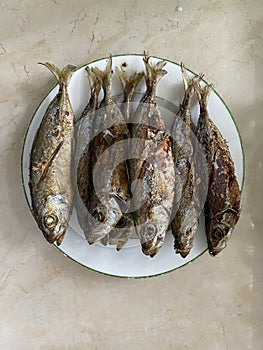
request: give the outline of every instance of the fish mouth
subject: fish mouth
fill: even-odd
[[[66,231],[66,230],[64,231],[60,234],[59,235],[55,234],[54,233],[45,237],[50,244],[56,243],[58,247],[59,246],[60,246],[64,238]]]
[[[221,241],[221,242],[216,245],[218,246],[214,246],[210,244],[209,243],[208,249],[209,247],[209,253],[211,256],[215,256],[219,254],[226,246],[226,240],[225,240]]]
[[[104,238],[111,230],[111,227],[105,230],[105,226],[103,231],[101,227],[101,226],[99,227],[95,227],[85,230],[84,233],[88,243],[90,245],[94,244],[95,242],[100,240]]]
[[[145,242],[141,244],[142,248],[142,252],[146,255],[150,256],[151,258],[154,257],[159,250],[163,244],[164,239],[157,239],[157,242],[155,238],[150,241],[146,242]]]
[[[92,234],[92,237],[90,234],[86,234],[87,241],[89,244],[90,245],[94,244],[97,241],[104,238],[107,234],[98,234],[96,235]]]
[[[193,238],[195,238],[191,235],[189,235],[189,233],[191,234],[191,230],[190,232],[184,235],[187,239],[183,240],[181,240],[177,238],[175,238],[174,243],[174,249],[176,254],[180,254],[182,258],[185,258],[190,252],[193,245]]]
[[[214,257],[220,253],[224,248],[222,247],[220,248],[209,248],[209,254]]]
[[[186,258],[188,254],[189,254],[191,249],[186,249],[188,250],[184,249],[176,248],[175,251],[176,254],[180,254],[182,258]]]

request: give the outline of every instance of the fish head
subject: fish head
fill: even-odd
[[[87,214],[86,219],[86,227],[84,232],[89,244],[93,244],[94,242],[103,238],[116,226],[122,215],[122,212],[114,198],[111,198],[106,206],[100,202]]]
[[[167,230],[169,222],[169,216],[164,209],[159,207],[159,210],[156,210],[153,215],[148,215],[144,223],[138,226],[136,226],[136,230],[141,242],[142,248],[143,253],[152,257],[157,253],[163,244]]]
[[[68,225],[69,216],[68,207],[68,203],[65,197],[65,194],[57,194],[55,195],[49,195],[45,198],[44,203],[41,209],[41,228],[44,235],[48,242],[52,243],[56,242],[58,246],[61,244],[67,229]]]
[[[206,228],[208,239],[208,244],[209,252],[212,256],[216,256],[219,253],[226,247],[229,236],[230,237],[234,227],[238,219],[238,212],[235,210],[230,208],[223,211],[214,216],[208,223]]]
[[[180,235],[178,235],[175,239],[174,246],[176,253],[178,253],[184,258],[189,254],[191,249],[193,245],[194,237],[198,227],[198,219],[196,219],[191,215],[185,215],[182,224],[180,231]]]

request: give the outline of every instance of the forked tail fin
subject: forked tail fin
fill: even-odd
[[[157,62],[157,64],[153,65],[150,64],[150,58],[146,53],[143,59],[145,65],[146,73],[145,77],[146,81],[147,90],[150,91],[155,95],[155,93],[156,87],[161,78],[168,72],[163,69],[163,68],[166,64],[166,62],[162,61]]]
[[[139,83],[144,75],[144,73],[143,72],[137,73],[136,72],[129,76],[122,70],[117,67],[115,69],[120,80],[122,84],[124,95],[124,102],[129,102],[131,101],[136,87]]]
[[[86,67],[85,70],[86,70],[89,82],[91,91],[91,99],[95,101],[98,99],[98,96],[100,92],[101,88],[101,82],[95,73],[88,67]]]
[[[203,87],[201,87],[200,82],[201,79],[194,81],[195,86],[195,90],[196,90],[200,106],[200,110],[207,110],[207,107],[210,94],[213,89],[213,85],[211,84],[207,84]]]
[[[72,65],[68,65],[66,66],[61,70],[54,65],[49,63],[48,62],[44,63],[39,62],[39,64],[46,66],[53,74],[56,78],[61,88],[65,86],[66,87],[67,87],[72,76],[77,67],[76,67]]]
[[[111,83],[112,65],[112,57],[110,54],[105,70],[101,70],[97,67],[92,67],[91,70],[94,73],[101,83],[103,89],[105,94],[105,98],[110,97],[111,95]]]

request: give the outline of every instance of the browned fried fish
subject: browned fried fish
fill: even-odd
[[[155,98],[156,88],[159,81],[167,72],[163,69],[165,62],[160,61],[155,65],[151,65],[149,56],[145,56],[144,60],[146,72],[146,91],[140,102],[133,119],[131,146],[131,153],[136,159],[130,162],[130,167],[131,181],[135,182],[134,191],[135,201],[138,208],[134,213],[134,217],[137,233],[142,245],[142,250],[144,254],[154,256],[163,244],[167,229],[169,224],[171,212],[173,204],[174,184],[174,164],[172,154],[171,140],[167,131]]]
[[[210,255],[216,256],[221,250],[225,248],[227,241],[231,234],[240,216],[240,191],[235,172],[234,164],[227,144],[220,132],[210,117],[207,109],[209,95],[211,91],[211,85],[207,85],[202,88],[199,83],[196,87],[199,96],[200,112],[197,128],[197,137],[204,150],[209,171],[209,183],[208,192],[205,205],[205,221],[207,241]]]
[[[53,243],[61,244],[67,229],[72,210],[73,202],[72,175],[72,143],[74,131],[74,116],[67,89],[71,77],[76,67],[68,65],[61,71],[53,65],[45,62],[44,65],[52,72],[59,82],[59,91],[47,109],[34,139],[31,152],[30,163],[30,180],[29,184],[32,201],[32,211],[38,225],[48,242]]]
[[[174,121],[171,132],[173,143],[173,152],[175,164],[175,187],[174,208],[175,214],[172,220],[171,225],[172,233],[174,237],[174,246],[175,252],[180,254],[182,257],[186,257],[189,253],[193,245],[193,239],[198,227],[200,213],[199,196],[198,198],[196,179],[193,144],[196,139],[192,131],[191,104],[195,91],[195,87],[194,83],[196,78],[190,79],[186,72],[184,65],[181,63],[181,68],[185,90],[185,94],[178,113]]]
[[[121,207],[125,207],[130,199],[130,191],[126,163],[122,161],[126,159],[126,150],[124,141],[128,139],[129,133],[125,120],[119,108],[111,95],[111,82],[112,56],[108,61],[106,69],[103,71],[96,67],[91,69],[101,83],[104,93],[104,97],[100,104],[98,109],[95,114],[93,126],[94,137],[90,143],[88,158],[92,180],[88,182],[92,184],[89,200],[87,205],[90,215],[87,223],[85,232],[87,239],[90,244],[105,237],[117,223],[122,215]]]
[[[129,122],[131,113],[133,113],[132,100],[134,93],[135,88],[141,80],[144,74],[142,73],[134,73],[129,77],[124,71],[119,69],[116,66],[116,71],[121,81],[123,88],[124,96],[123,101],[120,108],[125,119],[127,123]],[[114,229],[110,233],[108,239],[108,243],[112,245],[116,245],[118,251],[126,244],[128,240],[135,231],[133,217],[132,213],[128,212],[130,208],[127,208],[123,214],[121,218]],[[128,158],[125,162],[127,167],[128,175],[128,181],[130,181],[129,173]],[[106,239],[102,244],[107,244]],[[118,172],[118,166],[115,171]],[[127,152],[127,157],[129,156]]]
[[[94,136],[93,125],[94,123],[95,113],[98,107],[98,98],[101,88],[101,83],[93,72],[86,66],[87,75],[89,79],[91,89],[89,102],[84,109],[80,118],[76,124],[75,131],[75,175],[74,184],[76,184],[75,196],[75,200],[74,200],[79,223],[84,232],[86,230],[86,226],[90,215],[88,211],[89,205],[90,194],[92,190],[92,175],[90,172],[90,150],[89,146],[90,142]]]

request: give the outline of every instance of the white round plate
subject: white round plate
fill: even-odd
[[[106,247],[100,244],[88,245],[78,225],[75,211],[74,209],[64,240],[58,248],[62,253],[76,262],[88,268],[108,275],[120,277],[148,277],[166,273],[185,265],[198,257],[208,249],[204,232],[204,218],[202,214],[199,228],[194,240],[194,245],[189,255],[185,259],[174,253],[172,234],[168,231],[164,245],[153,259],[144,255],[137,239],[131,239],[118,253],[115,248],[111,246]],[[210,115],[228,143],[235,165],[237,177],[241,188],[243,183],[244,163],[242,144],[238,129],[228,108],[220,96],[214,91],[211,95],[209,101],[209,109]],[[30,192],[28,184],[29,180],[29,169],[30,155],[33,139],[48,106],[58,91],[58,85],[56,85],[41,102],[30,122],[25,136],[21,160],[22,180],[27,201],[30,208],[31,202]],[[165,106],[179,106],[184,93],[180,67],[178,64],[164,59],[167,63],[164,69],[168,72],[159,82],[157,90],[158,101],[164,101]],[[108,58],[103,58],[81,67],[74,73],[69,86],[70,98],[77,120],[88,101],[90,89],[85,70],[86,66],[95,66],[101,69],[105,68]],[[113,72],[115,66],[126,66],[127,73],[144,70],[143,55],[113,55]],[[122,89],[120,81],[114,72],[112,80],[112,96],[122,94]],[[199,110],[197,101],[192,108],[193,119],[197,120]],[[143,93],[145,89],[145,84],[143,80],[136,89],[136,93]],[[155,63],[163,58],[152,57],[150,62]],[[190,77],[195,73],[188,70]],[[42,234],[40,230],[35,234]]]

